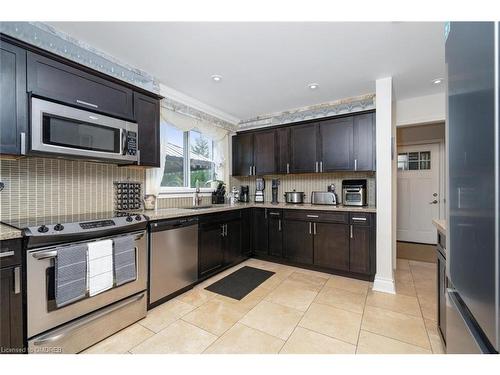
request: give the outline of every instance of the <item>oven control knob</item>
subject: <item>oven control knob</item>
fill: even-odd
[[[136,215],[135,218],[136,221],[140,221],[141,220],[141,216],[140,215]]]
[[[127,222],[132,222],[133,220],[132,216],[127,216],[126,219]]]
[[[43,225],[38,228],[38,232],[43,233],[44,233],[48,232],[49,228],[45,225]]]
[[[57,224],[54,226],[54,230],[57,231],[62,231],[64,228],[65,227],[61,224]]]

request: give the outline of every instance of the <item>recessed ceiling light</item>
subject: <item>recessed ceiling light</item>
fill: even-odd
[[[311,83],[308,85],[309,89],[314,90],[318,89],[319,88],[319,84],[317,83]]]
[[[436,85],[441,84],[443,82],[443,78],[437,78],[433,80],[432,83]]]
[[[214,82],[220,82],[222,80],[222,76],[220,75],[212,75],[211,77]]]

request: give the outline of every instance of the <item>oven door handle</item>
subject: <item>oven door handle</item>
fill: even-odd
[[[57,251],[55,250],[51,251],[46,251],[33,253],[32,255],[35,259],[40,260],[46,259],[53,258],[57,257]]]
[[[38,346],[48,343],[57,341],[67,336],[79,328],[115,311],[131,304],[139,301],[145,297],[145,293],[141,293],[140,295],[131,297],[121,302],[115,304],[109,307],[92,314],[85,318],[81,319],[62,327],[58,329],[53,332],[40,336],[34,340],[33,345]]]

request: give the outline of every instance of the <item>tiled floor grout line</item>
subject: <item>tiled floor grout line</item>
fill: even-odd
[[[366,292],[363,308],[363,310],[360,323],[356,345],[355,354],[358,354],[359,340],[362,329],[363,322],[365,310],[366,310],[366,306],[368,295],[369,291],[370,293],[370,288],[369,286],[367,293]]]

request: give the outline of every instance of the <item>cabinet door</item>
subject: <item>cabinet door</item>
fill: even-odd
[[[7,267],[0,270],[0,348],[23,348],[23,319],[22,300],[21,296],[20,285],[15,283],[20,283],[20,267]]]
[[[225,223],[226,227],[226,235],[224,238],[224,264],[227,265],[236,263],[242,259],[241,252],[241,220],[233,220]]]
[[[283,233],[285,256],[288,260],[299,263],[308,264],[313,264],[313,244],[312,223],[306,221],[284,220],[283,225]]]
[[[160,167],[160,139],[159,100],[139,93],[134,93],[134,101],[135,115],[139,131],[138,147],[140,151],[140,165],[156,167]]]
[[[264,131],[258,132],[254,134],[254,158],[255,174],[260,175],[276,173],[277,168],[276,167],[276,133],[273,129],[269,131]]]
[[[290,173],[290,127],[282,128],[276,130],[277,144],[277,173]]]
[[[371,241],[370,237],[372,229],[368,226],[352,225],[350,227],[351,232],[350,239],[350,271],[365,274],[370,274],[370,245]]]
[[[200,277],[206,276],[216,271],[223,266],[224,260],[222,236],[222,224],[218,223],[212,224],[204,224],[200,226],[199,237],[199,273]]]
[[[341,224],[319,223],[314,223],[313,231],[314,233],[314,265],[333,269],[349,271],[349,225]]]
[[[17,155],[21,154],[21,132],[25,133],[25,140],[27,143],[27,118],[28,114],[26,84],[26,51],[10,44],[0,41],[0,153]]]
[[[354,169],[360,171],[371,171],[375,170],[375,116],[372,112],[368,114],[360,115],[354,117],[353,138],[354,142],[353,147]]]
[[[86,109],[126,119],[133,120],[133,91],[126,87],[66,64],[33,53],[27,52],[27,83],[28,91],[41,96]]]
[[[242,212],[241,233],[242,251],[242,256],[247,257],[252,256],[252,235],[253,231],[252,220],[252,209],[243,209]]]
[[[319,161],[317,155],[318,146],[317,143],[317,126],[313,124],[306,124],[308,125],[290,126],[291,163],[290,168],[292,173],[297,173],[316,172],[317,162]]]
[[[254,239],[253,237],[254,253],[257,255],[268,255],[268,224],[266,210],[265,208],[253,208],[253,231]]]
[[[321,148],[320,150],[322,166],[321,171],[326,172],[332,171],[347,170],[353,169],[353,151],[353,117],[344,117],[346,118],[335,119],[322,122],[319,124],[319,128]]]
[[[283,255],[283,247],[282,224],[282,219],[278,217],[278,218],[272,217],[274,216],[269,216],[268,232],[269,240],[269,253],[271,256],[280,257],[280,259]]]
[[[232,143],[232,148],[233,162],[232,171],[234,176],[247,176],[252,174],[253,163],[254,159],[253,151],[254,147],[254,136],[252,132],[247,134],[241,134],[233,136]]]

